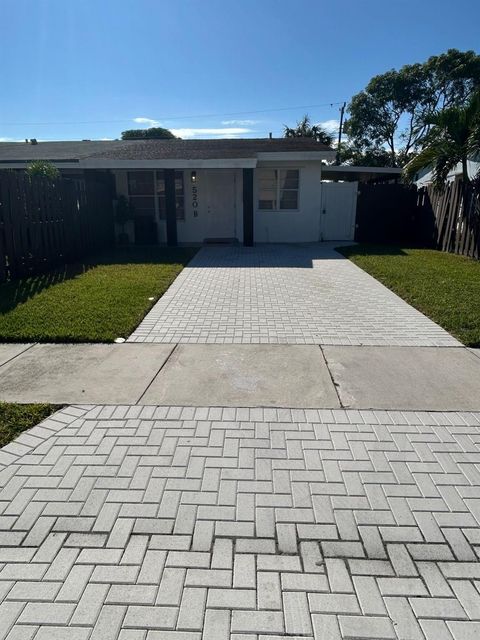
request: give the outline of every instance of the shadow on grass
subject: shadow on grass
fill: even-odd
[[[137,264],[186,264],[193,256],[196,250],[191,248],[137,247],[126,247],[106,251],[89,257],[82,261],[70,264],[65,264],[43,273],[0,284],[0,314],[6,313],[45,290],[51,287],[75,278],[98,266]]]
[[[367,244],[361,243],[361,244],[344,247],[340,247],[335,250],[346,257],[357,256],[379,256],[383,255],[394,256],[407,256],[407,254],[403,247],[395,245],[371,244]],[[408,247],[411,248],[426,248],[418,246],[419,247]]]

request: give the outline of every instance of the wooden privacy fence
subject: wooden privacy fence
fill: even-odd
[[[447,184],[442,192],[435,191],[432,185],[418,190],[413,186],[398,184],[360,184],[357,203],[355,240],[359,242],[409,244],[426,246],[479,259],[480,255],[480,194],[472,185],[464,186],[460,180]]]
[[[411,187],[398,183],[381,183],[377,184],[359,183],[357,202],[355,240],[359,242],[396,243],[411,242],[417,225],[417,191],[415,187]]]
[[[23,173],[11,171],[0,171],[0,282],[41,272],[50,267],[75,260],[112,244],[114,237],[113,206],[111,190],[107,184],[90,179],[78,180],[59,179],[52,181],[41,178],[30,178]]]
[[[480,258],[480,193],[470,185],[465,185],[460,181],[455,181],[447,184],[442,192],[435,191],[431,185],[418,190],[417,207],[421,210],[424,220],[431,221],[430,225],[431,229],[425,240],[438,249],[478,259]]]

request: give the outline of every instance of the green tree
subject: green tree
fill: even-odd
[[[122,132],[121,136],[122,140],[139,139],[175,139],[176,137],[172,132],[167,129],[160,127],[154,127],[146,129],[137,129],[127,130]]]
[[[399,70],[392,70],[372,78],[364,90],[354,96],[348,107],[349,116],[345,123],[344,130],[353,144],[360,149],[385,147],[390,153],[393,166],[401,165],[405,158],[420,148],[431,127],[429,117],[439,109],[463,105],[480,84],[480,57],[473,51],[462,52],[452,49],[439,56],[432,56],[423,64],[406,65]]]
[[[324,129],[319,124],[312,124],[307,113],[301,120],[297,122],[296,127],[291,128],[284,124],[284,138],[299,137],[306,137],[311,138],[326,145],[331,146],[333,142],[333,136]]]
[[[392,167],[392,159],[391,155],[387,149],[383,147],[366,147],[360,148],[350,143],[342,143],[340,149],[340,159],[342,164],[353,166]]]
[[[26,171],[27,175],[31,177],[40,177],[45,178],[51,180],[55,180],[60,178],[60,173],[58,169],[51,163],[47,161],[43,160],[37,160],[32,162],[27,166]]]
[[[436,187],[441,189],[445,183],[448,173],[460,163],[462,167],[462,176],[464,184],[471,182],[468,175],[467,164],[468,159],[480,154],[480,90],[472,94],[467,104],[460,106],[451,106],[431,115],[427,119],[428,124],[431,128],[426,138],[424,147],[405,167],[404,174],[407,181],[412,181],[421,169],[431,167],[433,172],[433,181]]]

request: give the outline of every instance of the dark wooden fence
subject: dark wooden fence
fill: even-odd
[[[355,240],[361,242],[421,245],[480,259],[480,193],[468,184],[465,188],[460,180],[446,185],[442,192],[435,191],[432,186],[420,188],[399,184],[359,184],[359,194],[357,202],[357,211]]]
[[[479,259],[480,255],[480,194],[470,185],[464,186],[461,181],[456,181],[446,185],[445,189],[441,192],[435,191],[432,186],[422,188],[418,192],[417,206],[425,221],[431,221],[429,234],[425,238],[426,242],[441,250]]]
[[[400,183],[375,184],[359,183],[357,200],[356,229],[355,240],[359,242],[396,243],[410,242],[415,230],[418,214],[416,210],[417,200],[417,191],[415,187],[408,187]]]
[[[71,262],[91,253],[112,245],[114,237],[112,194],[108,184],[91,179],[77,180],[59,179],[53,182],[40,178],[29,178],[23,173],[11,171],[0,171],[0,282],[11,279],[39,273],[58,264]]]

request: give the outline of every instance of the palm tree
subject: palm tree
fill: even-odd
[[[307,113],[299,122],[298,120],[296,127],[292,128],[284,125],[284,138],[299,137],[306,137],[311,138],[326,145],[331,146],[334,139],[332,135],[326,131],[319,125],[312,124]]]
[[[434,186],[440,190],[444,185],[449,172],[461,162],[463,183],[468,185],[471,181],[468,175],[467,164],[468,159],[476,156],[480,151],[480,91],[476,91],[465,106],[447,108],[426,118],[426,122],[431,128],[425,139],[425,147],[404,167],[404,175],[407,181],[412,181],[419,170],[432,166]]]

